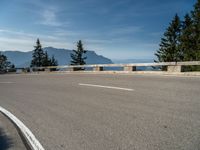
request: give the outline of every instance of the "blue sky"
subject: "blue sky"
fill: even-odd
[[[176,13],[178,13],[181,18],[188,12],[193,9],[196,0],[0,0],[0,50],[15,50],[28,51],[32,50],[37,38],[40,38],[41,42],[44,47],[49,46],[59,48],[74,49],[77,41],[80,39],[84,42],[85,49],[94,50],[99,54],[106,56],[113,59],[140,59],[153,58],[155,50],[157,49],[162,35],[165,30]]]

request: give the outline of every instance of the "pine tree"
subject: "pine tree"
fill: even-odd
[[[58,66],[58,63],[54,56],[54,54],[50,60],[50,66]]]
[[[186,14],[183,21],[180,26],[180,20],[177,14],[176,16],[175,16],[167,30],[164,34],[164,38],[161,39],[160,49],[154,54],[157,56],[157,60],[154,61],[156,62],[179,61],[200,61],[200,0],[197,0],[196,4],[194,5],[194,9],[190,14]],[[185,66],[183,70],[188,71],[200,70],[200,66]]]
[[[181,57],[180,43],[179,38],[180,40],[181,23],[179,16],[176,14],[172,21],[169,25],[169,26],[164,34],[164,36],[161,40],[160,47],[155,54],[157,58],[158,59],[154,61],[157,62],[174,62],[181,61]]]
[[[57,61],[54,57],[54,55],[50,58],[52,59],[49,59],[50,64],[48,65],[51,66],[58,66],[58,62]],[[56,68],[52,68],[49,70],[53,71],[56,71]]]
[[[189,14],[186,14],[184,18],[184,22],[183,20],[181,29],[180,44],[180,48],[182,52],[182,55],[181,56],[184,61],[192,61],[196,58],[194,58],[195,54],[194,48],[195,44],[194,46],[194,40],[195,42],[192,32],[192,26],[193,22]]]
[[[43,51],[42,46],[40,43],[40,41],[41,40],[37,39],[36,44],[35,49],[32,55],[31,67],[42,67],[43,65],[43,61],[44,55],[45,55]]]
[[[11,69],[15,69],[15,65],[13,63],[10,67]]]
[[[9,71],[12,72],[16,72],[16,69],[14,64],[11,64],[10,67]]]
[[[7,57],[5,55],[1,54],[1,51],[0,54],[0,74],[1,72],[5,72],[8,71],[6,70],[10,68],[11,64],[7,59]]]
[[[42,62],[42,66],[51,66],[51,60],[49,58],[47,51],[45,51],[44,56]]]
[[[71,65],[82,65],[86,64],[85,59],[86,61],[87,57],[84,57],[84,54],[88,51],[84,50],[83,45],[81,40],[80,39],[77,43],[77,50],[73,50],[73,54],[72,52],[71,57],[72,61],[71,59]]]
[[[194,10],[191,13],[193,23],[192,28],[192,32],[194,43],[193,47],[192,47],[195,52],[194,56],[194,60],[196,61],[200,61],[200,0],[197,0],[197,2],[194,6]]]

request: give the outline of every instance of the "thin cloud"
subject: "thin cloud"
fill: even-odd
[[[82,33],[80,32],[82,31],[76,32],[69,29],[63,30],[65,29],[61,29],[57,28],[59,29],[55,29],[53,33],[53,36],[60,37],[74,37],[81,36]]]
[[[0,50],[19,50],[24,51],[31,50],[33,49],[33,45],[35,45],[35,42],[37,38],[40,38],[43,47],[50,46],[61,48],[71,47],[74,46],[70,43],[67,43],[68,40],[64,39],[65,38],[56,37],[48,35],[38,34],[34,34],[22,32],[2,29],[0,29],[0,35],[1,35],[0,39],[0,43],[2,43],[0,46]]]
[[[156,37],[160,37],[159,38],[163,36],[163,32],[153,32],[149,34],[151,35],[150,36],[158,38]]]
[[[41,37],[45,37],[49,39],[57,39],[55,38],[57,37],[48,35],[34,34],[21,31],[18,31],[6,29],[0,29],[0,34],[1,34],[5,37],[23,37],[28,38]]]
[[[54,26],[62,26],[63,24],[62,23],[58,21],[56,13],[56,10],[54,9],[46,9],[48,10],[44,10],[41,15],[42,18],[40,22],[39,23],[43,25]]]
[[[132,34],[137,33],[143,31],[141,26],[130,26],[126,27],[119,27],[112,30],[110,32],[111,35],[119,35]]]
[[[48,3],[50,4],[43,2],[45,1],[39,0],[30,1],[20,0],[23,1],[25,3],[30,3],[28,4],[32,5],[40,10],[39,12],[38,10],[36,11],[34,10],[33,12],[38,15],[41,20],[35,24],[40,24],[48,26],[58,27],[63,26],[68,24],[69,23],[59,21],[58,16],[58,14],[61,10],[62,9],[58,6],[54,4]]]

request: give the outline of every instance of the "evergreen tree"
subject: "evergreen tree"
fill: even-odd
[[[58,66],[58,63],[54,56],[54,54],[51,59],[48,61],[50,62],[49,66]],[[49,70],[53,71],[56,71],[56,68],[52,68]]]
[[[57,61],[54,57],[54,54],[50,60],[50,66],[58,66],[58,62]]]
[[[88,51],[84,50],[83,45],[81,40],[80,39],[77,43],[77,50],[73,50],[73,54],[72,52],[71,57],[72,61],[71,59],[71,65],[82,65],[86,64],[85,59],[86,61],[87,57],[84,57],[84,54]]]
[[[200,61],[200,0],[197,0],[197,2],[194,6],[194,10],[191,13],[193,23],[192,28],[192,33],[194,42],[193,47],[192,47],[195,52],[194,56],[194,60],[196,61]]]
[[[49,58],[47,51],[45,51],[44,56],[42,62],[42,66],[51,66],[51,60]]]
[[[183,21],[180,26],[180,20],[177,14],[174,19],[172,21],[164,34],[164,38],[161,39],[160,49],[154,54],[157,56],[157,60],[155,60],[155,62],[182,61],[200,61],[200,0],[197,0],[196,4],[194,5],[194,9],[190,14],[186,14]],[[184,71],[189,71],[200,70],[200,66],[184,66]]]
[[[45,55],[43,51],[42,46],[40,43],[40,41],[41,40],[37,39],[36,44],[37,45],[33,47],[35,47],[34,51],[32,55],[31,67],[42,67],[43,65],[43,61],[44,55]]]
[[[14,64],[11,64],[10,67],[9,71],[12,72],[16,72],[16,69]]]
[[[1,51],[0,54],[0,72],[6,72],[8,68],[9,69],[11,65],[11,64],[7,59],[7,57],[5,55],[1,54]]]
[[[157,62],[174,62],[181,61],[181,56],[180,58],[181,52],[180,47],[180,43],[179,38],[180,40],[181,23],[179,16],[176,14],[169,26],[164,34],[164,36],[161,40],[160,47],[155,54],[157,58],[158,59],[154,61]]]
[[[49,58],[47,51],[45,51],[43,61],[42,66],[58,66],[58,63],[54,56],[54,55],[50,58]]]
[[[180,46],[182,53],[181,58],[182,56],[183,61],[191,61],[195,59],[194,57],[195,55],[194,46],[195,48],[194,41],[195,41],[194,37],[192,33],[192,27],[193,23],[191,18],[189,14],[186,14],[184,18],[184,21],[182,23],[181,33],[180,40]]]
[[[15,65],[13,63],[10,67],[11,69],[15,69]]]

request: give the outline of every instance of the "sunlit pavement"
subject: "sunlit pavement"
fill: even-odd
[[[61,149],[78,150],[119,150],[135,150],[143,149],[154,150],[158,149],[173,150],[181,149],[190,150],[196,150],[200,149],[200,78],[157,76],[124,75],[72,74],[57,74],[47,75],[0,75],[0,105],[10,111],[22,121],[29,128],[44,147],[49,150]],[[115,87],[113,88],[103,88],[105,87]],[[93,85],[91,86],[82,86],[84,85]],[[131,89],[129,90],[120,90],[122,89]]]

